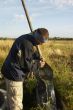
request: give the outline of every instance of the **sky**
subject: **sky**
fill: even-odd
[[[73,38],[73,0],[24,0],[26,4],[32,25],[33,29],[42,28],[40,27],[44,28],[43,27],[48,29],[50,37],[64,37]],[[0,0],[0,37],[18,37],[23,34],[29,33],[30,31],[25,14],[25,13],[22,6],[21,1],[22,0]]]

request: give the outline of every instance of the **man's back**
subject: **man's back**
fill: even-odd
[[[25,72],[29,72],[31,68],[31,61],[28,60],[32,60],[33,49],[33,45],[32,44],[28,39],[29,38],[25,39],[27,38],[25,37],[29,37],[29,35],[24,35],[22,36],[21,36],[15,40],[15,41],[12,46],[10,51],[4,63],[2,68],[2,72],[5,76],[6,77],[9,79],[16,80],[22,80],[22,76],[23,76],[27,73]]]

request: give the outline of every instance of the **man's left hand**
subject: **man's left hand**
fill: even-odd
[[[45,65],[45,63],[44,59],[41,59],[40,62],[40,66],[42,69]]]

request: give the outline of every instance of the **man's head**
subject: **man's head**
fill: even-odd
[[[39,28],[35,30],[34,33],[34,37],[37,43],[37,45],[44,43],[49,40],[49,33],[47,29],[43,28]]]

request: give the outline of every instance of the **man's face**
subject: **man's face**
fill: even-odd
[[[45,36],[41,36],[38,32],[35,32],[34,35],[36,41],[38,45],[42,45],[44,43],[48,41],[47,37],[46,39],[46,34]]]

